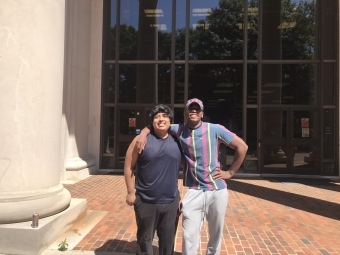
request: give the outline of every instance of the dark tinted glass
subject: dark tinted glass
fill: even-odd
[[[185,65],[175,65],[175,95],[174,102],[177,103],[184,103],[185,81]],[[189,89],[190,91],[191,84],[189,84]]]
[[[315,82],[317,79],[317,64],[274,64],[272,65],[263,65],[262,74],[262,104],[280,104],[285,105],[289,104],[300,105],[316,105],[316,89]]]
[[[246,142],[248,146],[247,157],[257,157],[257,146],[258,142],[257,135],[257,109],[247,109],[247,137]]]
[[[324,109],[323,112],[323,155],[324,159],[334,159],[335,157],[335,149],[334,151],[335,145],[335,111],[332,109]]]
[[[111,0],[106,2],[107,6],[106,5],[107,10],[106,14],[107,24],[106,22],[107,27],[106,34],[106,41],[107,39],[106,46],[106,60],[114,60],[116,56],[116,50],[115,52],[116,44],[116,9],[117,1],[115,0]]]
[[[257,71],[257,65],[255,64],[251,65],[248,65],[247,72],[247,104],[256,104],[258,103],[257,86],[257,76],[258,78]]]
[[[248,59],[257,59],[258,57],[258,28],[259,30],[258,23],[259,19],[258,10],[259,10],[258,5],[258,0],[248,0],[248,24],[247,28],[248,46]]]
[[[283,59],[313,59],[317,58],[318,35],[316,36],[317,29],[316,8],[316,1],[312,0],[297,1],[293,0],[263,0],[263,23],[262,21],[263,34],[262,43],[263,59],[274,59],[278,60]]]
[[[322,65],[323,69],[322,83],[321,86],[323,90],[323,105],[334,105],[335,99],[335,64],[331,63],[325,63]]]
[[[322,0],[321,11],[322,36],[323,54],[324,59],[334,59],[335,57],[335,32],[337,22],[336,17],[336,1],[334,0]]]
[[[108,168],[112,168],[114,165],[114,132],[115,128],[114,117],[114,109],[116,108],[110,107],[105,107],[104,110],[104,115],[102,129],[102,160],[102,166],[100,166],[104,169]]]
[[[218,123],[228,128],[239,135],[241,134],[242,126],[242,95],[243,91],[242,84],[242,78],[243,74],[242,69],[242,65],[222,65],[217,64],[205,65],[189,65],[189,98],[197,97],[203,101],[204,104],[205,120],[214,123]]]
[[[115,101],[115,70],[114,65],[105,65],[105,70],[106,74],[104,87],[105,87],[104,95],[105,101],[105,103],[114,103]]]
[[[213,0],[190,0],[190,27],[189,50],[189,58],[194,60],[219,59],[243,59],[243,40],[244,18],[244,6],[242,0],[225,1]]]
[[[186,1],[181,0],[177,0],[176,3],[176,32],[175,37],[176,35],[175,54],[175,59],[180,60],[184,60],[185,58],[185,45],[186,25]]]
[[[126,0],[121,1],[120,20],[120,59],[125,60],[164,60],[171,59],[172,9],[172,1],[164,0]]]
[[[119,103],[170,103],[170,84],[171,72],[170,65],[144,64],[128,64],[124,65],[119,65]]]

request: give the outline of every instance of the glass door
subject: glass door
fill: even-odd
[[[301,174],[310,175],[321,174],[320,167],[320,143],[319,118],[317,110],[305,109],[292,109],[291,114],[293,122],[292,129],[292,137],[291,142],[293,146],[292,161],[292,174]]]
[[[318,169],[320,169],[319,151],[318,124],[318,111],[315,109],[307,109],[292,107],[262,108],[262,117],[260,146],[261,150],[261,173],[286,174],[317,174]]]
[[[124,169],[124,164],[126,152],[129,146],[132,141],[140,132],[145,126],[149,124],[149,114],[152,108],[153,107],[139,106],[119,106],[117,114],[118,114],[117,119],[118,120],[116,146],[117,150],[115,152],[115,169]]]

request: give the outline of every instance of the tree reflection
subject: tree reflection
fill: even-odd
[[[247,59],[258,59],[258,33],[259,27],[258,0],[249,0],[247,7],[247,24],[245,24],[244,7],[242,0],[220,0],[218,6],[210,9],[210,12],[193,26],[189,28],[189,60],[243,60],[244,41],[243,32],[247,28]],[[272,12],[280,17],[277,19],[263,18],[264,23],[274,22],[270,30],[264,29],[263,35],[264,59],[278,59],[305,60],[318,58],[316,26],[316,1],[264,0],[263,4],[264,8],[263,13]],[[238,104],[242,102],[242,91],[237,84],[242,83],[243,68],[225,65],[190,65],[189,78],[194,90],[189,87],[189,96],[199,96],[205,101],[222,99],[219,105],[226,107],[225,102],[230,102],[229,106],[236,111],[234,102]],[[315,89],[314,83],[316,71],[314,65],[296,65],[284,65],[278,69],[276,78],[265,82],[270,83],[287,83],[291,84],[284,89],[286,100],[278,100],[280,104],[313,104]],[[123,23],[120,27],[119,60],[140,60],[137,53],[138,45],[138,33],[143,32]],[[121,75],[120,88],[119,102],[136,102],[136,65],[125,65],[119,67]],[[158,30],[154,38],[157,42],[157,56],[147,60],[171,60],[171,39],[172,33]],[[186,27],[175,30],[175,60],[183,60],[186,52]],[[170,77],[171,69],[167,67],[155,69],[163,81],[158,97],[162,97],[165,102],[169,102],[170,88],[167,82]],[[178,70],[176,70],[176,80],[180,81],[175,90],[183,93],[184,73],[183,65],[175,65]],[[115,32],[116,27],[111,27],[111,43],[116,43]],[[232,87],[217,87],[222,83],[234,83]],[[214,90],[233,90],[229,93],[213,93]],[[182,94],[175,94],[175,103],[181,98],[185,99]],[[256,79],[257,75],[251,75],[248,79]],[[248,91],[247,95],[257,91],[254,85],[254,91]],[[256,81],[248,81],[248,84],[256,84]]]

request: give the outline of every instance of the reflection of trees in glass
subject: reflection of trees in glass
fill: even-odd
[[[124,24],[120,26],[120,35],[119,58],[122,60],[137,60],[138,33],[138,31],[133,27],[129,25]],[[171,33],[160,31],[158,31],[158,39],[157,37],[158,45],[158,60],[171,60]],[[113,44],[108,46],[110,51],[114,51],[113,45],[115,45],[116,41],[115,35],[116,27],[112,27],[110,34],[111,39],[110,43]],[[109,55],[109,56],[113,56],[113,53]],[[150,59],[153,60],[155,59]]]
[[[189,48],[190,52],[189,54],[191,59],[202,59],[206,60],[211,59],[243,59],[243,34],[242,30],[243,18],[243,1],[239,0],[221,0],[218,7],[211,9],[211,13],[204,19],[200,20],[195,28],[190,28],[190,43]]]
[[[137,56],[138,31],[135,28],[129,25],[124,24],[120,26],[120,39],[119,54],[119,58],[125,60],[136,60]],[[114,30],[116,29],[111,29]]]
[[[137,69],[136,68],[137,66],[132,64],[129,64],[125,65],[120,65],[119,68],[120,75],[119,76],[119,102],[122,103],[135,103],[136,101],[136,73]]]
[[[222,59],[230,58],[231,59],[243,59],[243,29],[241,29],[244,23],[244,19],[243,10],[244,8],[242,0],[221,0],[218,7],[212,9],[211,14],[207,16],[207,20],[210,25],[209,30],[213,33],[217,35],[220,41],[220,47],[215,50],[216,54],[224,47],[221,58]]]
[[[170,86],[171,82],[171,66],[169,65],[158,65],[158,103],[160,103],[169,104],[171,101],[171,90]]]
[[[115,72],[114,65],[109,65],[107,66],[106,67],[106,74],[105,95],[105,103],[114,103],[115,99]]]
[[[194,97],[200,98],[206,104],[205,112],[210,118],[211,122],[219,123],[228,127],[235,132],[241,130],[242,102],[242,65],[189,65],[189,83],[193,85],[189,89],[189,98]]]
[[[316,5],[315,0],[307,1],[300,1],[298,4],[289,0],[282,0],[282,9],[281,13],[282,17],[281,29],[282,45],[282,59],[313,59],[315,51],[315,43],[317,39],[315,32],[316,10]]]
[[[247,43],[248,51],[248,58],[251,59],[257,59],[258,57],[258,0],[249,0],[248,3],[248,26],[247,35],[248,39]]]
[[[292,96],[292,100],[285,100],[283,104],[291,104],[310,105],[314,105],[315,88],[314,84],[315,82],[315,74],[314,72],[315,66],[310,64],[293,64],[289,65],[282,65],[282,83],[289,84],[283,88],[283,92],[282,96],[284,100],[286,96]]]
[[[158,60],[171,60],[171,33],[166,32],[158,31]]]

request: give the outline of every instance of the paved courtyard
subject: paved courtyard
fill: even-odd
[[[227,212],[225,216],[225,224],[221,255],[247,255],[251,254],[262,255],[278,254],[282,255],[291,254],[305,254],[336,255],[340,254],[340,183],[323,180],[273,178],[269,179],[257,178],[237,178],[228,181],[229,201]],[[73,198],[87,198],[89,210],[106,212],[105,216],[87,233],[82,240],[73,247],[73,251],[92,251],[96,254],[102,252],[120,252],[130,254],[135,254],[136,227],[133,208],[126,205],[125,201],[126,191],[123,175],[103,174],[97,174],[74,184],[64,184],[65,188],[71,192]],[[205,255],[208,237],[206,225],[204,223],[201,233],[201,247],[197,254]],[[182,230],[180,220],[176,238],[175,250],[177,255],[181,254]],[[181,185],[183,180],[179,180],[179,187],[182,198],[185,194],[187,189]],[[154,244],[154,254],[157,254],[157,241],[155,237]]]

